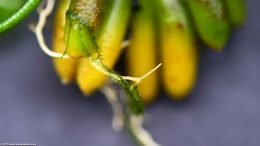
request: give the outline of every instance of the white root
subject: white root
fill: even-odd
[[[111,106],[113,111],[113,113],[112,126],[115,131],[121,131],[123,129],[124,125],[124,119],[123,110],[118,98],[117,99],[117,95],[114,89],[110,87],[108,86],[110,85],[105,85],[102,89],[101,87],[101,92],[104,94]]]
[[[66,59],[71,58],[70,56],[62,54],[63,53],[58,53],[53,51],[49,48],[48,47],[45,42],[43,34],[43,29],[45,25],[47,17],[48,17],[53,10],[55,2],[55,0],[47,0],[47,3],[45,8],[41,8],[44,6],[41,6],[38,10],[39,16],[39,20],[35,27],[34,28],[35,30],[33,31],[36,35],[38,43],[39,43],[40,47],[44,53],[51,57],[56,58],[61,58]],[[33,27],[31,26],[30,28],[32,29]]]
[[[148,131],[143,128],[143,116],[136,116],[132,115],[130,118],[130,125],[132,129],[134,134],[138,139],[139,141],[140,139],[140,142],[146,146],[159,146],[161,145],[154,141],[154,140]]]
[[[162,64],[161,63],[159,64],[154,68],[141,77],[135,77],[127,76],[123,76],[122,75],[123,79],[133,81],[137,83],[135,84],[138,84],[145,78],[158,69]]]
[[[124,125],[124,116],[128,116],[126,115],[124,115],[123,106],[120,102],[117,95],[116,90],[109,86],[110,85],[105,85],[101,90],[101,91],[105,96],[110,104],[112,108],[113,112],[112,126],[114,130],[119,131],[120,131],[123,129]],[[145,146],[161,146],[156,142],[155,142],[151,135],[150,135],[148,131],[146,131],[143,127],[143,116],[140,116],[130,115],[129,120],[130,128],[136,138]]]
[[[161,63],[159,64],[154,68],[147,73],[141,77],[136,77],[126,76],[122,76],[123,79],[128,80],[135,82],[137,83],[135,84],[139,84],[142,80],[148,76],[160,67],[162,65]],[[130,41],[128,40],[126,40],[122,42],[120,47],[122,48],[120,49],[123,49],[129,46],[130,45]]]

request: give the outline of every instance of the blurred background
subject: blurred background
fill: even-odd
[[[0,37],[0,143],[34,143],[40,146],[72,146],[90,145],[93,146],[134,146],[134,143],[126,131],[118,133],[113,131],[111,124],[112,112],[110,107],[103,95],[98,93],[90,97],[84,97],[75,85],[63,86],[54,71],[50,58],[41,51],[36,41],[34,34],[28,30],[27,24],[38,20],[37,15],[32,15],[27,20],[10,32]],[[200,48],[199,78],[194,90],[185,102],[174,102],[168,98],[166,94],[161,93],[158,101],[146,108],[146,112],[149,116],[145,126],[151,133],[157,142],[164,146],[246,146],[260,146],[260,75],[260,21],[259,17],[260,9],[260,1],[256,0],[247,0],[248,12],[247,21],[245,25],[233,32],[231,39],[228,44],[223,53],[217,54],[205,48]],[[52,21],[50,20],[47,25],[46,34],[47,38],[50,39]]]

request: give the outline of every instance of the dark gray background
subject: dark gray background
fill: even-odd
[[[28,20],[0,39],[0,143],[35,143],[41,146],[127,146],[135,145],[125,132],[121,133],[114,132],[111,127],[111,120],[112,114],[109,106],[102,95],[98,93],[89,98],[84,98],[79,91],[74,85],[68,86],[62,86],[59,81],[53,70],[51,59],[41,52],[34,35],[28,31],[26,26],[30,21]],[[182,103],[173,103],[166,95],[162,94],[158,102],[147,108],[147,112],[153,118],[146,126],[158,142],[165,146],[260,146],[260,140],[260,31],[260,21],[259,17],[260,9],[260,0],[248,0],[248,20],[246,25],[238,30],[233,34],[229,44],[222,54],[215,54],[205,49],[201,51],[200,62],[200,71],[197,85],[194,91],[187,101]],[[31,20],[34,19],[31,15]]]

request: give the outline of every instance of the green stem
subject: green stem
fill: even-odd
[[[16,25],[23,20],[39,5],[42,0],[29,0],[24,4],[25,5],[21,8],[14,14],[3,22],[1,23],[0,24],[0,33],[4,32],[8,30]]]
[[[135,114],[142,114],[144,110],[144,106],[142,101],[141,101],[137,87],[134,83],[134,85],[131,85],[119,75],[117,74],[112,70],[105,66],[102,62],[100,58],[95,58],[89,57],[90,61],[90,62],[95,68],[108,76],[116,83],[120,85],[121,85],[128,97],[130,111],[134,113]]]

